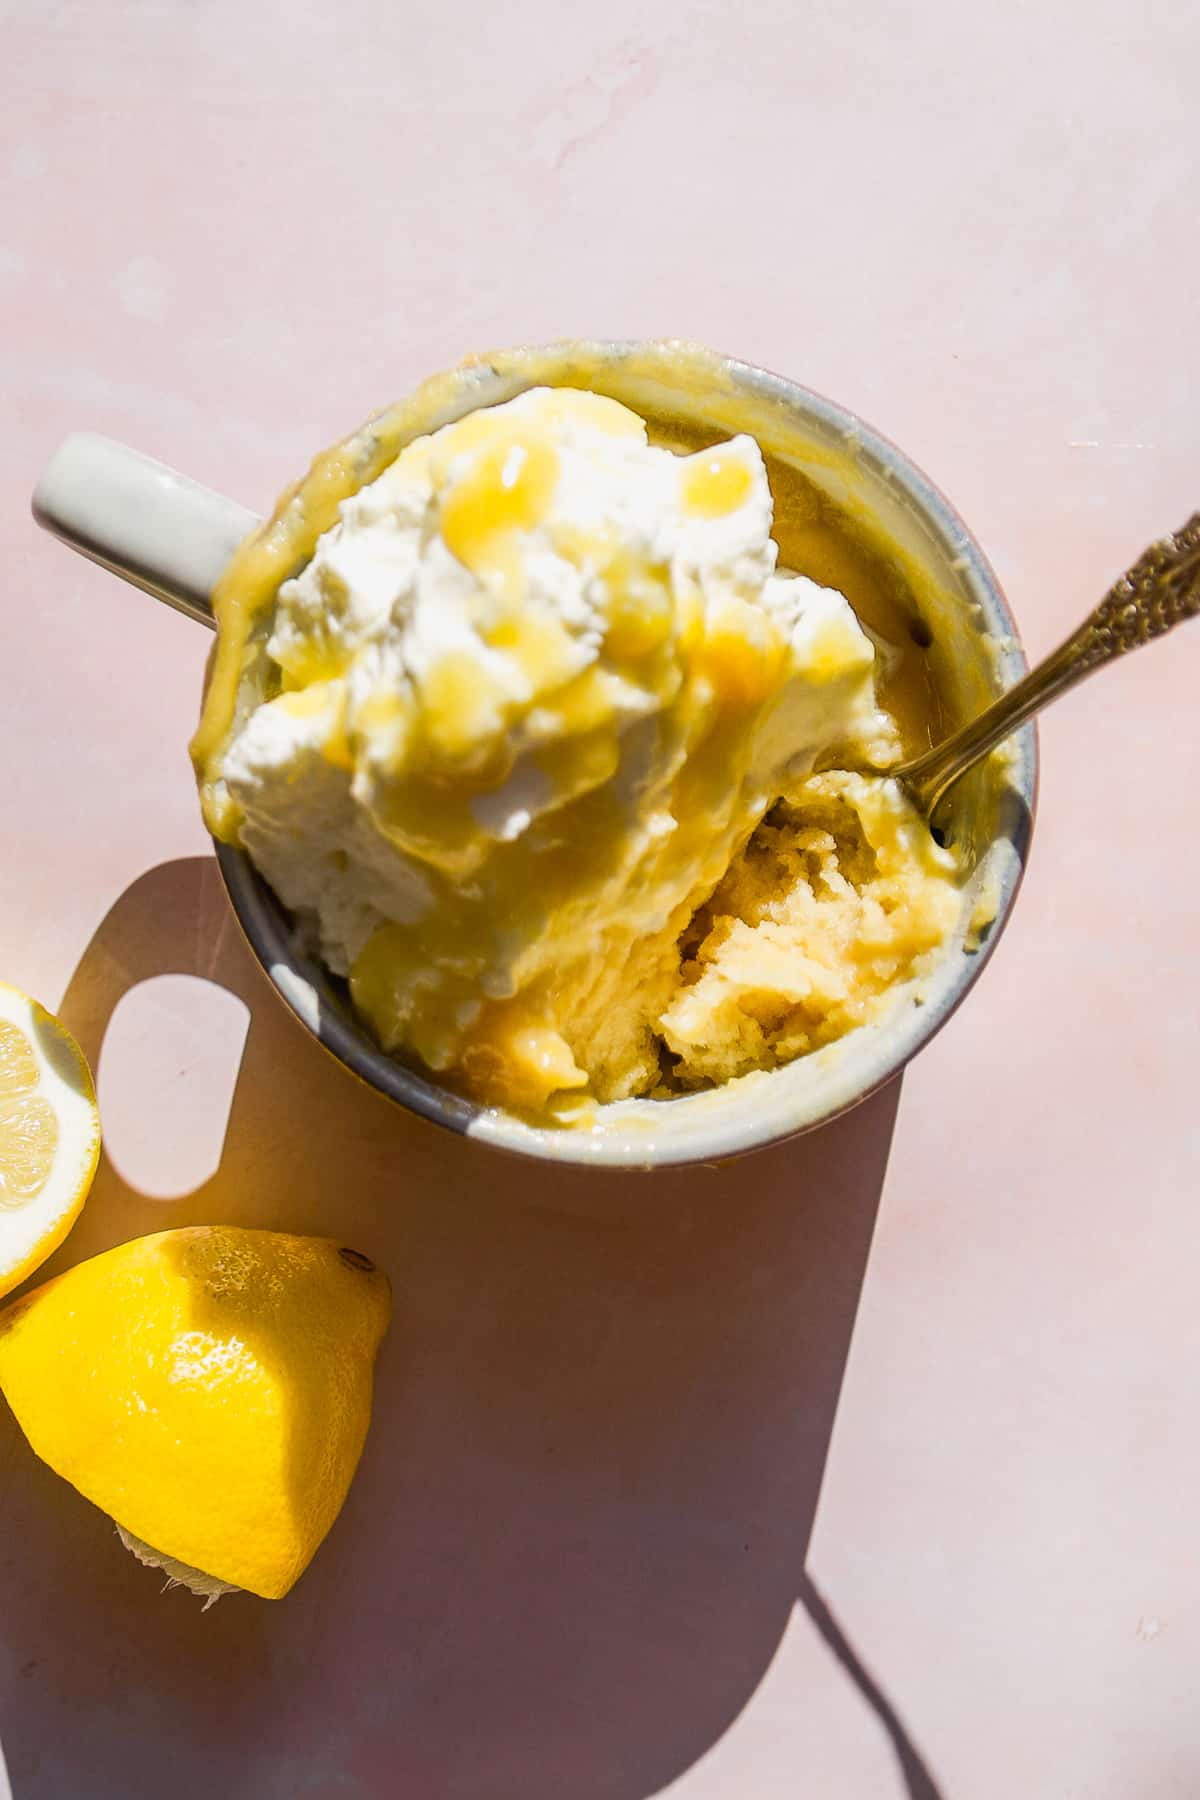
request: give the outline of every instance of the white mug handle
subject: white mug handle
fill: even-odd
[[[50,459],[34,493],[32,507],[36,522],[85,556],[190,617],[213,628],[210,594],[238,544],[260,521],[255,514],[149,458],[99,434],[77,433],[68,437]]]

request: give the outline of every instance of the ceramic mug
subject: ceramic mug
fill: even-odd
[[[1030,726],[960,782],[946,802],[945,821],[968,869],[962,927],[928,978],[904,991],[886,1017],[777,1070],[748,1075],[708,1091],[664,1101],[629,1101],[600,1106],[588,1126],[540,1127],[465,1098],[383,1052],[352,1010],[346,990],[299,941],[293,921],[242,851],[218,842],[216,853],[232,906],[251,948],[285,1003],[340,1062],[383,1094],[437,1124],[509,1151],[567,1163],[638,1168],[723,1159],[813,1129],[880,1088],[941,1028],[979,976],[1009,914],[1023,873],[1034,806],[1037,754],[1034,728]],[[1025,672],[1026,663],[1004,598],[980,549],[947,501],[900,451],[852,414],[793,382],[741,362],[675,343],[565,343],[477,358],[420,388],[407,409],[414,436],[537,385],[584,386],[623,402],[650,419],[656,434],[694,444],[746,431],[761,444],[774,482],[798,482],[860,539],[918,607],[933,679],[951,725],[976,711]],[[209,596],[236,545],[260,523],[254,514],[131,450],[91,433],[68,437],[45,470],[32,503],[39,523],[88,557],[212,628]]]

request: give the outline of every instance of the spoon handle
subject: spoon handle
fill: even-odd
[[[1200,516],[1198,512],[1177,532],[1152,544],[1111,588],[1100,603],[1069,638],[981,714],[922,756],[891,772],[904,783],[919,809],[929,816],[949,787],[966,771],[1036,713],[1090,673],[1200,613]]]

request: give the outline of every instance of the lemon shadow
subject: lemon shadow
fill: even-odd
[[[334,1236],[370,1256],[393,1280],[396,1316],[378,1361],[373,1431],[343,1515],[295,1593],[279,1607],[237,1597],[204,1614],[121,1555],[110,1524],[27,1453],[7,1412],[0,1416],[0,1558],[5,1566],[0,1718],[16,1800],[117,1800],[218,1792],[231,1797],[450,1795],[466,1800],[641,1800],[676,1778],[720,1738],[754,1693],[799,1603],[895,1747],[899,1793],[936,1800],[938,1791],[905,1726],[807,1578],[805,1560],[892,1138],[900,1081],[822,1131],[724,1167],[629,1175],[546,1167],[501,1156],[410,1117],[335,1065],[279,1002],[239,937],[212,861],[196,857],[147,871],[102,921],[69,986],[60,1012],[95,1066],[112,1009],[135,982],[169,972],[214,979],[247,1002],[251,1018],[217,1173],[169,1207],[127,1185],[105,1158],[82,1220],[48,1273],[141,1233],[187,1223],[230,1223]]]

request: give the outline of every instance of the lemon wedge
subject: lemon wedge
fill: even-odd
[[[33,999],[16,989],[0,983],[0,1296],[8,1293],[36,1270],[63,1241],[81,1210],[93,1178],[100,1150],[100,1127],[94,1087],[85,1058],[67,1029]]]
[[[0,1387],[32,1447],[45,1462],[114,1520],[126,1545],[141,1560],[208,1597],[241,1588],[268,1599],[283,1598],[307,1566],[342,1507],[363,1448],[370,1420],[374,1361],[392,1312],[389,1281],[368,1258],[336,1242],[233,1227],[188,1227],[129,1242],[79,1265],[0,1312]]]

